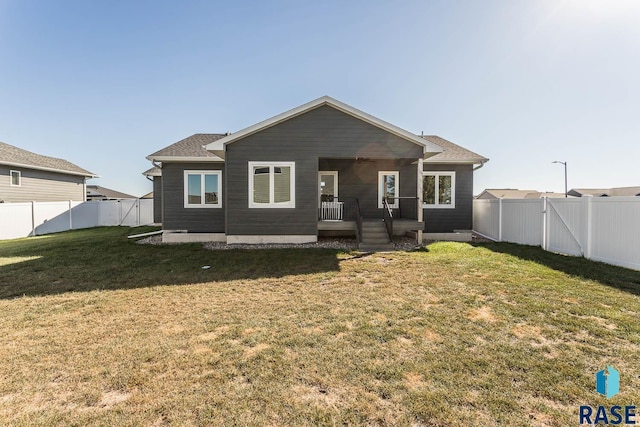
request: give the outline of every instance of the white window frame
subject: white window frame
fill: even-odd
[[[423,208],[436,209],[455,209],[456,193],[456,171],[423,171],[423,182],[425,176],[435,176],[435,187],[434,185],[435,196],[434,198],[435,204],[428,204],[423,201]],[[451,185],[452,189],[451,193],[451,204],[439,204],[439,176],[451,176]],[[424,190],[424,183],[423,185],[423,192]],[[424,195],[419,195],[422,197]]]
[[[222,208],[222,170],[184,170],[184,208]],[[214,204],[205,204],[205,175],[218,175],[218,203]],[[188,175],[201,175],[201,203],[197,204],[190,204],[188,200]]]
[[[295,162],[265,161],[266,162],[256,161],[248,161],[248,204],[249,208],[295,208]],[[290,167],[290,201],[277,203],[274,202],[275,195],[274,182],[274,167]],[[255,203],[253,199],[254,185],[253,177],[255,168],[269,168],[269,203]]]
[[[338,181],[338,171],[318,171],[318,206],[321,207],[322,190],[321,181],[321,175],[329,175],[334,176],[334,186],[333,190],[336,201],[338,201],[338,192],[339,188]]]
[[[389,204],[389,207],[393,209],[399,209],[399,191],[400,187],[399,180],[399,171],[378,171],[378,208],[382,210],[383,206],[382,200],[384,193],[384,187],[383,177],[386,175],[395,175],[396,197],[393,204]]]
[[[15,187],[20,187],[21,185],[21,171],[14,170],[10,170],[9,179],[10,177],[10,186]],[[18,177],[18,184],[13,184],[13,174],[16,173],[17,173]]]

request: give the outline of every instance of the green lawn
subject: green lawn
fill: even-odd
[[[314,249],[206,252],[200,245],[159,246],[137,245],[125,236],[146,230],[113,227],[70,232],[0,243],[0,425],[120,425],[143,426],[186,425],[500,425],[577,425],[579,405],[639,404],[640,396],[640,272],[547,253],[537,248],[506,244],[434,243],[422,251],[370,254]],[[594,374],[609,364],[621,372],[621,393],[608,401],[594,393]]]

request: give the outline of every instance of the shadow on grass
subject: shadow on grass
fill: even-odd
[[[105,227],[61,233],[40,237],[0,242],[0,299],[8,299],[25,295],[30,296],[50,295],[78,291],[128,289],[164,285],[178,285],[220,281],[278,278],[290,275],[301,275],[335,271],[339,271],[339,250],[321,249],[280,249],[211,251],[203,249],[201,244],[162,245],[158,246],[137,244],[125,236],[152,230],[143,228]]]
[[[558,271],[585,279],[592,280],[640,296],[640,271],[633,270],[593,261],[584,258],[561,255],[546,251],[539,247],[507,243],[474,243],[472,246],[483,247],[492,251],[511,255],[523,260],[532,261]]]

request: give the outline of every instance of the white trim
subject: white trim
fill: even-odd
[[[264,162],[258,161],[248,161],[248,207],[261,209],[262,208],[272,209],[273,208],[295,208],[295,162],[280,162],[268,161]],[[282,202],[278,203],[274,202],[274,167],[290,167],[290,200],[287,202]],[[255,203],[253,199],[254,186],[253,173],[255,167],[265,167],[269,168],[269,203]]]
[[[204,242],[226,242],[226,238],[225,233],[189,233],[177,232],[163,231],[162,236],[162,243],[181,243]]]
[[[317,242],[317,235],[227,235],[227,244],[294,244],[313,243]]]
[[[434,189],[435,193],[434,198],[435,204],[426,204],[423,198],[423,209],[455,209],[456,189],[456,171],[422,171],[423,181],[425,176],[435,176],[435,184]],[[452,204],[440,204],[438,199],[439,191],[439,176],[451,176],[451,183],[452,191],[451,198]]]
[[[476,159],[464,160],[441,160],[429,158],[425,158],[424,161],[425,163],[434,164],[483,164],[489,161],[488,159],[480,158]]]
[[[318,174],[318,207],[321,207],[321,189],[322,191],[321,184],[321,178],[320,180],[321,175],[333,175],[334,177],[334,198],[338,200],[338,192],[339,188],[338,183],[338,171],[319,171]]]
[[[443,152],[443,148],[436,144],[421,137],[373,116],[348,105],[328,96],[324,96],[258,123],[210,143],[204,147],[209,151],[220,151],[224,150],[226,145],[250,135],[322,106],[328,105],[363,121],[416,144],[423,147],[423,153],[438,153]]]
[[[74,175],[87,177],[92,178],[99,178],[99,176],[91,173],[84,173],[65,170],[54,168],[37,166],[33,165],[17,163],[13,162],[0,161],[0,164],[8,166],[21,167],[21,168],[39,170],[54,172],[64,174]]]
[[[384,185],[382,179],[383,176],[391,175],[395,176],[395,199],[393,204],[389,204],[389,207],[396,210],[399,206],[399,188],[400,190],[399,181],[399,171],[378,171],[378,207],[379,209],[383,208],[382,199],[384,193],[383,186]]]
[[[183,175],[183,193],[184,203],[183,207],[191,209],[196,208],[222,208],[222,170],[184,170]],[[218,203],[214,204],[205,204],[205,175],[218,175]],[[188,175],[200,175],[201,181],[201,204],[190,204],[188,201]]]
[[[151,161],[162,162],[221,162],[225,160],[217,156],[213,157],[209,157],[191,156],[193,157],[185,156],[147,156],[146,159]]]
[[[10,170],[9,179],[10,177],[10,186],[13,187],[21,187],[21,171],[15,170]],[[18,174],[18,184],[13,184],[13,174],[16,173]]]

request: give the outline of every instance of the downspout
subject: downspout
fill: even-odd
[[[484,165],[488,160],[481,162],[480,163],[478,166],[473,168],[473,172],[474,171],[478,170],[484,166]]]

